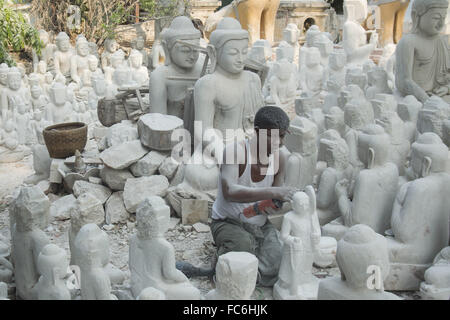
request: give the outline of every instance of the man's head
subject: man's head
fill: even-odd
[[[278,147],[282,146],[284,137],[289,127],[290,121],[288,116],[281,108],[273,106],[266,106],[259,109],[255,116],[254,125],[256,133],[258,140],[267,136],[267,150],[268,154],[272,153],[272,144]]]

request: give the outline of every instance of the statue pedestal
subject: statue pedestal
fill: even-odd
[[[282,40],[282,33],[283,31],[289,23],[295,23],[301,32],[304,28],[305,21],[308,19],[312,19],[322,32],[328,31],[326,28],[326,22],[328,15],[329,4],[322,0],[309,1],[293,0],[281,0],[276,19],[274,37],[275,42],[278,42]],[[304,38],[303,31],[301,33]]]
[[[420,289],[420,285],[423,280],[424,282],[424,274],[427,268],[431,267],[431,264],[417,264],[395,263],[390,263],[390,271],[388,277],[384,281],[384,286],[385,290],[394,291],[416,291]]]

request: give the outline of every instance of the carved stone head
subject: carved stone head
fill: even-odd
[[[339,107],[335,106],[331,108],[330,109],[328,113],[329,114],[325,114],[325,126],[327,130],[332,129],[336,130],[339,134],[343,134],[345,130],[345,126],[346,126],[344,118],[344,111],[342,111]]]
[[[285,59],[292,63],[294,58],[294,47],[293,47],[287,42],[282,40],[276,50],[276,60],[279,61],[283,59]]]
[[[335,50],[330,54],[329,59],[329,66],[332,70],[337,71],[342,70],[345,66],[347,61],[347,57],[345,51],[343,50]]]
[[[116,69],[123,65],[125,60],[125,53],[123,52],[124,51],[120,49],[118,50],[117,50],[112,54],[110,59],[111,63],[111,67]]]
[[[299,192],[295,193],[292,199],[292,208],[295,213],[301,216],[305,216],[310,214],[311,213],[310,200],[308,196],[305,192]]]
[[[41,96],[42,90],[39,85],[33,85],[30,89],[31,96],[33,99],[37,99]]]
[[[98,61],[97,57],[93,55],[89,55],[88,58],[88,63],[89,69],[91,72],[95,72],[97,70],[98,66]]]
[[[43,60],[39,62],[37,68],[38,73],[42,74],[43,76],[47,71],[47,63]]]
[[[104,96],[106,92],[106,82],[104,77],[102,76],[95,76],[97,77],[92,77],[91,80],[92,86],[97,96]]]
[[[365,115],[364,117],[363,111],[361,108],[353,104],[348,104],[345,106],[344,113],[344,120],[346,125],[353,129],[357,130],[361,130],[366,124]]]
[[[78,257],[77,262],[79,262],[81,268],[101,268],[104,264],[105,256],[109,261],[109,240],[107,234],[102,230],[94,223],[90,223],[83,226],[78,233],[75,239],[75,246],[77,250],[77,255]]]
[[[419,112],[417,124],[417,129],[419,133],[432,132],[436,133],[442,140],[443,136],[443,122],[449,118],[450,114],[450,106],[441,98],[436,96],[432,96],[424,103],[423,108]]]
[[[320,139],[320,148],[324,150],[324,157],[328,167],[331,167],[340,170],[347,168],[349,164],[349,150],[346,142],[339,135],[335,130],[327,130],[324,134],[322,139]],[[327,138],[327,132],[329,136]],[[331,136],[330,131],[332,134]]]
[[[316,66],[320,65],[320,57],[321,57],[319,49],[315,47],[311,47],[307,49],[306,54],[305,62],[307,67],[310,68],[316,67]]]
[[[365,166],[365,168],[370,169],[374,167],[384,165],[387,161],[389,153],[390,138],[388,134],[384,130],[381,126],[373,124],[369,124],[363,128],[363,130],[359,132],[358,137],[358,156],[360,160]]]
[[[50,89],[50,98],[54,105],[58,106],[62,106],[66,103],[68,99],[67,94],[67,90],[66,86],[58,82],[55,82]]]
[[[387,88],[388,86],[388,75],[386,71],[382,68],[377,66],[368,71],[367,76],[368,74],[368,84],[371,86],[375,86],[378,88]]]
[[[293,65],[288,60],[284,59],[280,61],[275,62],[274,67],[275,69],[275,73],[278,78],[283,81],[286,81],[290,79],[293,72]]]
[[[106,39],[105,42],[105,48],[107,52],[112,54],[118,50],[118,45],[115,39]]]
[[[317,141],[317,131],[318,133],[317,125],[313,122],[305,118],[297,116],[292,121],[288,131],[290,132],[286,137],[286,145],[291,152],[295,152],[299,153],[304,156],[308,156],[314,154],[317,150],[316,139]]]
[[[367,84],[367,77],[360,68],[349,68],[347,71],[345,78],[345,84],[348,86],[352,84],[357,85],[363,90],[364,90]]]
[[[133,49],[130,54],[129,58],[130,62],[130,66],[137,69],[138,67],[139,69],[142,65],[142,59],[143,61],[142,54],[137,50]]]
[[[398,104],[398,114],[403,121],[407,122],[417,123],[418,116],[419,112],[422,107],[422,103],[417,100],[414,96],[410,95],[406,97],[405,97],[403,101]]]
[[[198,47],[201,36],[200,31],[195,28],[191,20],[184,16],[179,16],[174,19],[168,28],[164,29],[161,35],[162,43],[165,53],[165,61],[166,65],[173,63],[177,66],[183,69],[190,69],[194,67],[199,57],[199,53],[197,49],[184,43],[179,43],[178,40]]]
[[[21,87],[22,82],[22,78],[21,73],[19,69],[15,67],[11,67],[13,68],[10,68],[8,73],[7,76],[7,82],[9,89],[13,90],[14,91],[18,91]]]
[[[298,42],[300,35],[300,31],[295,23],[289,23],[283,31],[283,32],[282,36],[284,41],[285,41],[292,46],[296,46],[294,45]]]
[[[56,40],[56,44],[58,48],[59,51],[64,52],[68,52],[70,48],[71,44],[70,45],[70,40],[68,36],[65,32],[61,32],[57,35]]]
[[[336,256],[336,260],[340,270],[342,278],[349,287],[357,289],[367,288],[367,281],[370,275],[367,271],[369,266],[374,266],[380,272],[381,282],[381,286],[384,279],[388,276],[390,267],[387,243],[386,239],[382,236],[374,232],[369,226],[359,224],[353,226],[347,231],[342,239],[338,241]]]
[[[89,53],[89,45],[85,37],[84,36],[77,38],[76,46],[77,54],[82,57],[86,57]]]
[[[420,33],[426,36],[432,37],[441,33],[445,26],[447,11],[449,4],[448,0],[415,0],[412,6],[411,15],[413,26],[412,33]]]
[[[244,69],[244,62],[247,56],[248,52],[249,38],[248,31],[244,30],[236,19],[230,18],[223,18],[218,24],[216,30],[211,33],[210,39],[210,43],[214,48],[217,64],[219,66],[224,70],[232,74],[240,74]]]
[[[448,153],[448,149],[439,136],[432,132],[428,132],[419,136],[417,140],[412,145],[411,159],[410,164],[416,178],[425,177],[432,173],[437,173],[444,172],[446,169]]]
[[[252,254],[245,252],[230,252],[219,256],[216,268],[216,288],[222,296],[235,300],[249,299],[254,290],[256,285],[258,266],[258,259]]]
[[[316,37],[320,35],[322,33],[317,25],[312,25],[307,31],[305,36],[306,38],[306,44],[305,42],[306,47],[313,47]]]
[[[40,253],[38,257],[37,267],[40,274],[45,278],[53,280],[52,283],[57,279],[63,279],[66,275],[69,264],[68,260],[66,258],[66,251],[54,244],[47,244]]]
[[[170,217],[170,209],[165,202],[161,197],[154,196],[146,199],[138,206],[136,213],[136,221],[137,235],[139,239],[145,240],[155,238],[163,237],[165,232],[168,230]]]

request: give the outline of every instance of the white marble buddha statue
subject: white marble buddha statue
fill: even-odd
[[[22,82],[20,70],[15,67],[9,69],[7,76],[7,83],[8,87],[3,90],[0,98],[1,100],[0,107],[1,105],[1,111],[2,121],[5,122],[9,119],[14,118],[14,116],[17,112],[19,105],[24,105],[27,110],[31,109],[31,104],[26,93],[26,89],[22,86]]]
[[[322,234],[333,237],[338,240],[342,238],[348,228],[356,224],[366,224],[379,233],[384,233],[385,230],[389,228],[393,203],[398,183],[398,168],[392,163],[388,162],[390,139],[381,126],[372,124],[365,127],[358,135],[358,156],[364,165],[364,169],[360,171],[355,181],[352,200],[349,197],[350,181],[346,180],[342,180],[336,184],[335,189],[338,200],[339,210],[341,217],[333,221],[322,227]]]
[[[413,180],[402,185],[395,197],[395,201],[392,209],[391,230],[386,231],[388,244],[390,263],[396,265],[398,283],[391,283],[392,288],[400,290],[418,290],[421,279],[420,274],[432,263],[434,258],[444,247],[448,246],[449,236],[449,200],[448,193],[450,189],[450,176],[446,171],[448,148],[435,133],[428,132],[419,136],[416,142],[412,144],[412,148],[410,164],[412,170]],[[417,276],[410,276],[416,272]],[[406,281],[401,281],[406,277]]]
[[[67,95],[67,90],[66,86],[60,83],[56,82],[52,86],[50,90],[50,104],[46,107],[45,114],[45,119],[49,121],[53,124],[61,123],[66,122],[71,122],[73,115],[73,109],[71,104],[68,100]]]
[[[118,46],[117,42],[113,39],[106,39],[105,42],[104,47],[104,51],[101,56],[101,66],[104,72],[106,72],[105,68],[111,65],[111,56],[118,50]]]
[[[344,18],[345,22],[343,28],[343,46],[347,56],[347,61],[349,64],[362,65],[369,57],[372,51],[376,48],[378,40],[378,34],[372,33],[369,43],[367,43],[367,33],[361,24],[367,17],[367,0],[344,0]]]
[[[55,73],[55,77],[59,75],[60,77],[62,76],[66,79],[66,83],[71,80],[71,57],[75,54],[74,50],[71,45],[69,36],[64,32],[60,32],[56,38],[57,49],[54,55]]]
[[[55,44],[50,43],[49,34],[44,30],[42,29],[38,31],[39,35],[39,38],[44,46],[42,47],[39,56],[35,50],[33,50],[33,69],[36,73],[38,69],[38,64],[42,61],[46,63],[48,71],[52,71],[54,68],[54,54],[57,48]]]
[[[151,112],[173,115],[183,119],[185,115],[184,109],[185,99],[189,88],[193,87],[195,82],[200,76],[202,68],[202,59],[199,59],[199,53],[195,46],[199,46],[201,34],[187,17],[180,17],[174,19],[169,27],[164,30],[161,35],[161,43],[164,49],[165,55],[165,61],[164,65],[156,66],[154,71],[150,74],[150,96]]]
[[[232,18],[224,18],[217,26],[216,30],[211,34],[210,41],[214,64],[212,66],[214,70],[211,74],[206,75],[196,82],[194,90],[195,112],[195,120],[202,122],[204,130],[211,128],[219,130],[225,136],[225,129],[244,129],[249,135],[253,130],[254,116],[259,108],[263,106],[263,101],[260,78],[255,73],[244,70],[244,63],[248,50],[249,40],[247,31],[243,29],[238,21]],[[200,137],[201,133],[197,133],[196,137],[197,141],[206,141]]]
[[[450,63],[450,57],[447,39],[441,33],[444,28],[449,4],[448,0],[415,0],[412,5],[411,13],[413,25],[411,33],[404,35],[398,43],[396,51],[396,86],[402,95],[414,95],[417,99],[423,103],[428,99],[430,95],[437,95],[443,97],[446,101],[450,101],[450,79],[449,75]]]
[[[149,78],[149,73],[147,67],[143,65],[143,57],[141,52],[135,49],[133,49],[130,54],[129,58],[128,58],[131,69],[133,80],[140,86],[145,86],[148,84]]]

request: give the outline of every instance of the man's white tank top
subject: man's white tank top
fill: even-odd
[[[263,226],[267,220],[267,215],[263,214],[248,218],[247,218],[242,214],[244,209],[254,204],[256,202],[243,203],[227,201],[223,196],[221,178],[221,172],[219,176],[217,196],[212,208],[212,219],[222,220],[228,217],[259,226]],[[245,169],[242,175],[238,179],[237,184],[242,186],[258,188],[272,187],[274,180],[274,175],[266,175],[262,181],[258,182],[253,182],[251,178],[251,154],[248,140],[246,140],[245,144],[247,152],[247,161]],[[267,171],[273,173],[273,154],[269,158],[269,166]]]

